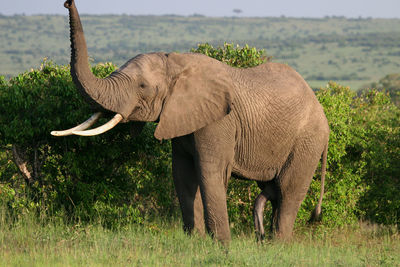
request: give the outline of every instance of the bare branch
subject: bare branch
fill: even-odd
[[[28,164],[26,160],[24,160],[23,154],[20,152],[18,147],[16,146],[18,145],[14,145],[12,146],[13,162],[15,163],[27,184],[33,184],[34,181],[33,180],[31,172],[28,169]]]

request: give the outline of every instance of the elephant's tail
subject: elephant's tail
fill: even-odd
[[[309,222],[316,222],[321,220],[322,216],[322,211],[321,209],[323,196],[324,194],[324,188],[326,172],[327,158],[328,147],[328,143],[327,143],[322,154],[321,161],[322,161],[321,166],[321,185],[320,196],[317,205],[311,215]]]

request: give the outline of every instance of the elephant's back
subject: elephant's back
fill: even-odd
[[[275,93],[282,96],[290,95],[293,96],[300,94],[302,95],[312,93],[311,89],[300,74],[288,65],[279,63],[268,62],[255,67],[243,69],[236,69],[232,71],[235,83],[239,85],[239,90],[266,90],[270,94]]]

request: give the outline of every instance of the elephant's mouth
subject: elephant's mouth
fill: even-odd
[[[111,129],[117,125],[123,118],[123,116],[122,115],[117,113],[111,120],[104,124],[94,129],[86,130],[90,127],[100,118],[102,114],[101,112],[96,112],[98,113],[93,114],[90,118],[81,124],[72,128],[66,130],[60,131],[52,131],[50,135],[57,136],[79,135],[84,136],[92,136],[101,134]]]
[[[161,114],[163,113],[166,103],[168,99],[168,96],[164,98],[161,103],[161,106],[159,114],[157,117],[157,118],[154,122],[158,123],[160,120]]]

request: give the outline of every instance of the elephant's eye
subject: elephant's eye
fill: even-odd
[[[140,86],[140,88],[145,88],[146,87],[144,83],[141,83]]]

